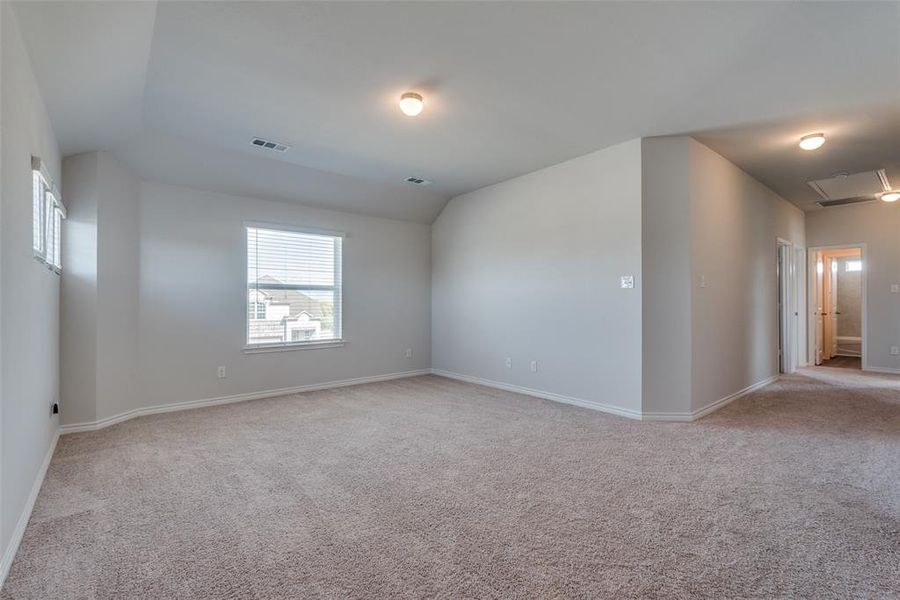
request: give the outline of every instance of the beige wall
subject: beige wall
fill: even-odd
[[[900,285],[900,205],[880,202],[873,202],[860,205],[832,208],[813,211],[807,214],[807,234],[809,246],[849,246],[865,244],[865,270],[867,315],[864,341],[866,348],[867,368],[896,372],[900,372],[900,356],[891,356],[890,351],[891,346],[900,346],[900,292],[891,292],[891,285]]]

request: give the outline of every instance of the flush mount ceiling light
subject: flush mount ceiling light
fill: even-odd
[[[886,202],[895,202],[900,200],[900,191],[889,191],[881,194],[880,199]]]
[[[807,150],[814,150],[820,148],[825,142],[825,137],[824,133],[813,133],[801,137],[799,144],[800,148]]]
[[[423,97],[419,94],[414,92],[407,92],[402,94],[399,104],[401,111],[408,116],[416,116],[421,113],[424,107]]]

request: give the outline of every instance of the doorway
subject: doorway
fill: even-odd
[[[863,369],[866,365],[864,344],[866,315],[865,288],[865,249],[863,244],[837,247],[817,248],[811,250],[810,259],[811,342],[812,355],[810,362],[816,365],[842,368]]]

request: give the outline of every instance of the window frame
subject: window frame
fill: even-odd
[[[32,156],[32,253],[35,260],[47,266],[48,269],[59,275],[62,270],[61,252],[62,238],[62,222],[66,217],[66,210],[58,190],[40,158]],[[39,191],[38,185],[42,186]]]
[[[344,332],[343,281],[343,268],[344,246],[349,234],[345,232],[312,227],[307,227],[255,221],[244,221],[242,229],[243,258],[242,283],[244,299],[244,339],[243,352],[248,354],[324,348],[335,348],[344,346],[347,342]],[[250,343],[250,294],[249,271],[248,229],[259,229],[331,237],[339,244],[335,249],[334,272],[335,285],[331,286],[304,285],[290,286],[285,289],[310,290],[331,290],[334,294],[335,338],[324,340],[275,342],[271,343]]]

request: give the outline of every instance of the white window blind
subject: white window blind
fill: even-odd
[[[342,236],[287,229],[246,226],[247,252],[247,348],[256,348],[311,345],[317,343],[342,341],[342,311],[341,280]]]
[[[33,214],[33,254],[36,259],[45,264],[57,273],[61,272],[61,233],[62,221],[65,217],[65,208],[61,201],[59,192],[49,176],[41,160],[36,157],[32,157],[32,174],[33,188],[32,192]]]

